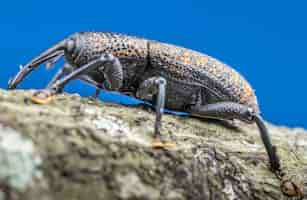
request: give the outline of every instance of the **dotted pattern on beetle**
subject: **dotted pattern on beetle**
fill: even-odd
[[[124,35],[120,34],[99,32],[81,32],[83,33],[78,33],[76,37],[78,37],[80,44],[80,49],[79,55],[75,56],[74,62],[80,65],[87,63],[92,60],[98,57],[104,53],[110,53],[115,56],[121,59],[132,59],[136,61],[145,61],[147,56],[147,40],[141,39],[134,37],[128,37]]]
[[[125,77],[129,77],[123,85],[129,87],[140,78],[136,77],[142,75],[142,69],[145,73],[145,68],[150,67],[154,68],[161,75],[170,80],[174,80],[183,84],[197,85],[201,87],[205,87],[214,96],[215,102],[223,100],[236,102],[247,105],[253,108],[255,112],[259,111],[257,100],[254,92],[248,82],[236,71],[227,65],[205,54],[178,46],[121,34],[105,32],[84,32],[75,34],[78,48],[79,52],[75,52],[72,61],[79,66],[89,62],[104,53],[110,53],[119,58],[124,68]],[[139,69],[138,73],[134,72]],[[210,103],[215,103],[211,101]]]
[[[224,100],[228,100],[233,101],[248,105],[253,108],[256,112],[259,110],[257,100],[253,90],[247,81],[236,71],[227,65],[207,55],[188,49],[169,44],[157,42],[152,42],[150,45],[150,53],[151,65],[160,66],[162,70],[167,71],[173,77],[187,81],[197,81],[197,83],[204,84]]]

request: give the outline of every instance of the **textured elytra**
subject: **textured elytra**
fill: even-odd
[[[257,99],[253,90],[248,82],[234,69],[216,59],[205,54],[178,46],[116,33],[104,32],[84,32],[75,34],[77,51],[72,54],[68,59],[72,65],[81,66],[98,57],[103,54],[110,53],[118,58],[123,66],[124,80],[122,91],[128,91],[135,93],[137,88],[142,81],[153,76],[163,76],[168,82],[167,91],[166,106],[173,109],[184,109],[184,107],[192,105],[196,101],[201,101],[203,105],[213,103],[224,101],[231,101],[246,105],[253,108],[255,112],[259,111]]]
[[[258,109],[256,97],[250,85],[238,72],[214,58],[204,54],[188,49],[164,43],[155,42],[150,44],[150,56],[152,64],[159,66],[172,73],[171,76],[177,75],[179,79],[194,81],[190,84],[200,84],[205,85],[216,93],[216,96],[220,96],[224,100],[236,101],[243,104],[247,104],[252,107],[257,111]]]

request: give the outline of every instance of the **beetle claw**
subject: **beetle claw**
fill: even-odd
[[[41,90],[34,93],[31,98],[32,102],[39,104],[47,104],[51,102],[52,101],[55,94],[56,93],[52,90],[45,89],[47,90]]]

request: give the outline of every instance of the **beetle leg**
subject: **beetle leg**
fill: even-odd
[[[146,80],[142,83],[137,91],[136,96],[141,99],[150,100],[151,100],[156,102],[155,108],[156,112],[156,117],[154,129],[154,136],[155,140],[153,143],[153,147],[156,148],[172,147],[176,145],[175,144],[170,142],[162,142],[161,134],[162,122],[162,115],[164,111],[165,102],[166,88],[166,81],[164,78],[160,77],[153,77]]]
[[[71,73],[74,69],[70,64],[66,63],[65,63],[63,67],[59,69],[55,75],[54,75],[52,79],[48,84],[46,88],[46,89],[51,88],[53,84],[62,78],[62,77],[67,75]],[[99,96],[101,88],[102,89],[104,89],[102,83],[99,83],[92,79],[90,76],[86,75],[82,75],[77,78],[78,79],[85,82],[91,84],[89,85],[94,85],[96,88],[95,94],[92,97],[96,99]],[[57,93],[61,93],[63,92],[63,88],[57,88],[59,89],[55,92]]]
[[[47,88],[48,98],[48,99],[52,99],[49,97],[53,95],[60,89],[65,87],[64,86],[70,81],[76,79],[85,74],[89,71],[94,70],[102,70],[105,76],[106,82],[105,87],[106,85],[106,89],[113,90],[117,90],[122,86],[123,78],[123,70],[118,58],[117,58],[110,54],[105,54],[100,57],[86,64],[75,70],[61,79],[52,84],[51,86]],[[33,100],[38,103],[47,103],[50,101],[43,101],[42,99],[38,100],[38,97],[44,97],[47,95],[34,95],[34,96]],[[39,91],[38,93],[45,92],[43,91]]]
[[[62,79],[54,83],[51,87],[54,89],[54,88],[63,87],[70,81],[74,79],[77,79],[80,75],[84,74],[89,71],[93,70],[97,70],[101,68],[104,74],[107,82],[106,84],[107,88],[105,89],[113,90],[117,90],[122,86],[123,78],[123,70],[118,58],[117,58],[110,54],[105,54],[100,57],[94,60],[75,70],[71,73],[66,76]],[[107,64],[110,63],[110,65]]]
[[[45,90],[38,91],[33,94],[31,98],[32,102],[40,104],[48,104],[53,98],[54,93],[62,93],[63,89],[64,88],[57,88],[55,91],[51,90],[51,86],[56,82],[62,78],[64,76],[72,72],[73,71],[73,67],[67,63],[65,63],[63,67],[59,69],[48,84]]]
[[[73,67],[70,64],[66,63],[65,63],[63,67],[59,69],[48,84],[46,88],[50,88],[53,84],[62,78],[62,77],[67,75],[73,71]]]
[[[272,145],[270,137],[267,129],[261,116],[253,111],[250,107],[240,104],[232,102],[222,102],[213,104],[192,106],[189,111],[192,116],[196,116],[206,118],[227,119],[238,119],[250,123],[255,122],[257,125],[260,132],[261,138],[263,142],[268,155],[271,167],[275,171],[280,171],[280,161],[278,156],[276,152],[276,147]]]

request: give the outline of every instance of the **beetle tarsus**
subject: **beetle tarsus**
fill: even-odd
[[[32,102],[38,104],[46,104],[50,103],[53,99],[54,96],[56,92],[53,90],[46,89],[44,90],[40,90],[34,93],[31,98]]]

